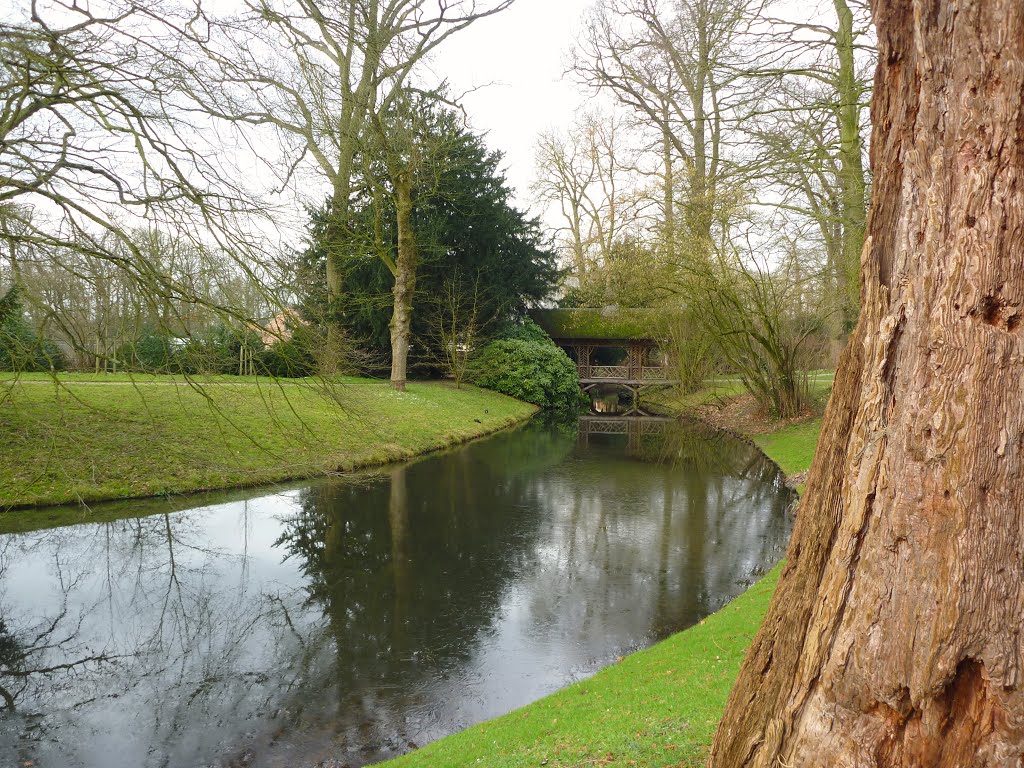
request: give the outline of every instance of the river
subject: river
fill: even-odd
[[[138,768],[360,766],[397,754],[539,698],[698,621],[737,595],[781,558],[790,531],[789,494],[775,466],[743,442],[666,421],[600,419],[570,425],[535,422],[446,453],[360,475],[208,497],[131,502],[121,519],[0,536],[0,686],[8,706],[0,715],[0,766]]]

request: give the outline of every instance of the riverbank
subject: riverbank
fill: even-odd
[[[471,387],[455,388],[445,383],[414,383],[402,394],[393,391],[387,382],[354,378],[300,381],[226,377],[192,380],[169,376],[128,377],[124,376],[61,375],[56,382],[42,375],[0,380],[0,509],[142,497],[257,485],[347,471],[408,458],[462,443],[526,420],[536,408],[505,396]]]
[[[601,671],[594,676],[504,716],[470,728],[385,764],[390,768],[447,767],[485,765],[489,768],[523,768],[540,765],[556,768],[583,766],[702,766],[744,655],[766,612],[781,568],[777,567],[738,598],[693,627]],[[821,419],[809,419],[801,422],[782,424],[750,436],[789,477],[798,481],[811,464]]]

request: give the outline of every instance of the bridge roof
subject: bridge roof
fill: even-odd
[[[667,330],[667,314],[658,310],[637,308],[633,309],[607,307],[602,308],[552,309],[532,310],[530,314],[534,321],[555,340],[619,340],[655,342],[665,338]]]

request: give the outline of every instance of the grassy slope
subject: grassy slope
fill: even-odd
[[[752,437],[758,446],[776,462],[787,476],[807,471],[810,466],[814,454],[821,425],[821,419],[819,418],[784,427],[779,430],[758,435]]]
[[[392,392],[386,382],[346,379],[328,389],[308,382],[242,384],[211,379],[198,388],[171,376],[137,382],[89,382],[90,377],[62,377],[60,387],[48,380],[0,382],[0,507],[134,497],[256,484],[346,470],[402,458],[455,444],[515,423],[534,413],[533,407],[504,396],[472,388],[458,390],[443,384],[412,384],[406,394]]]
[[[702,766],[746,649],[763,618],[778,577],[778,567],[740,597],[698,625],[603,670],[595,676],[505,716],[478,725],[385,764],[393,768],[464,766],[575,768],[579,766]],[[821,422],[816,420],[758,436],[757,442],[789,474],[808,469]]]

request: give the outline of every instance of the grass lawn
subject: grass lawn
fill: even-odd
[[[713,736],[744,655],[766,611],[778,577],[778,567],[741,596],[699,624],[648,649],[629,656],[588,679],[502,717],[485,722],[384,764],[392,768],[440,768],[457,766],[579,768],[583,766],[703,766]],[[821,420],[814,420],[757,437],[759,445],[788,473],[804,472],[809,466]]]
[[[821,419],[817,418],[812,420],[790,425],[776,431],[760,434],[753,437],[758,446],[777,463],[787,476],[807,471],[813,458],[821,426]]]
[[[404,395],[391,390],[387,382],[355,379],[325,383],[214,378],[192,383],[176,377],[85,376],[61,376],[58,383],[45,376],[0,380],[0,508],[135,497],[250,485],[349,470],[440,449],[510,425],[531,416],[535,407],[507,397],[470,387],[459,389],[440,383],[413,383]]]
[[[675,389],[667,389],[660,397],[660,402],[674,410],[683,410],[724,400],[743,394],[746,390],[742,382],[737,379],[708,379],[703,388],[684,395],[679,395]]]

